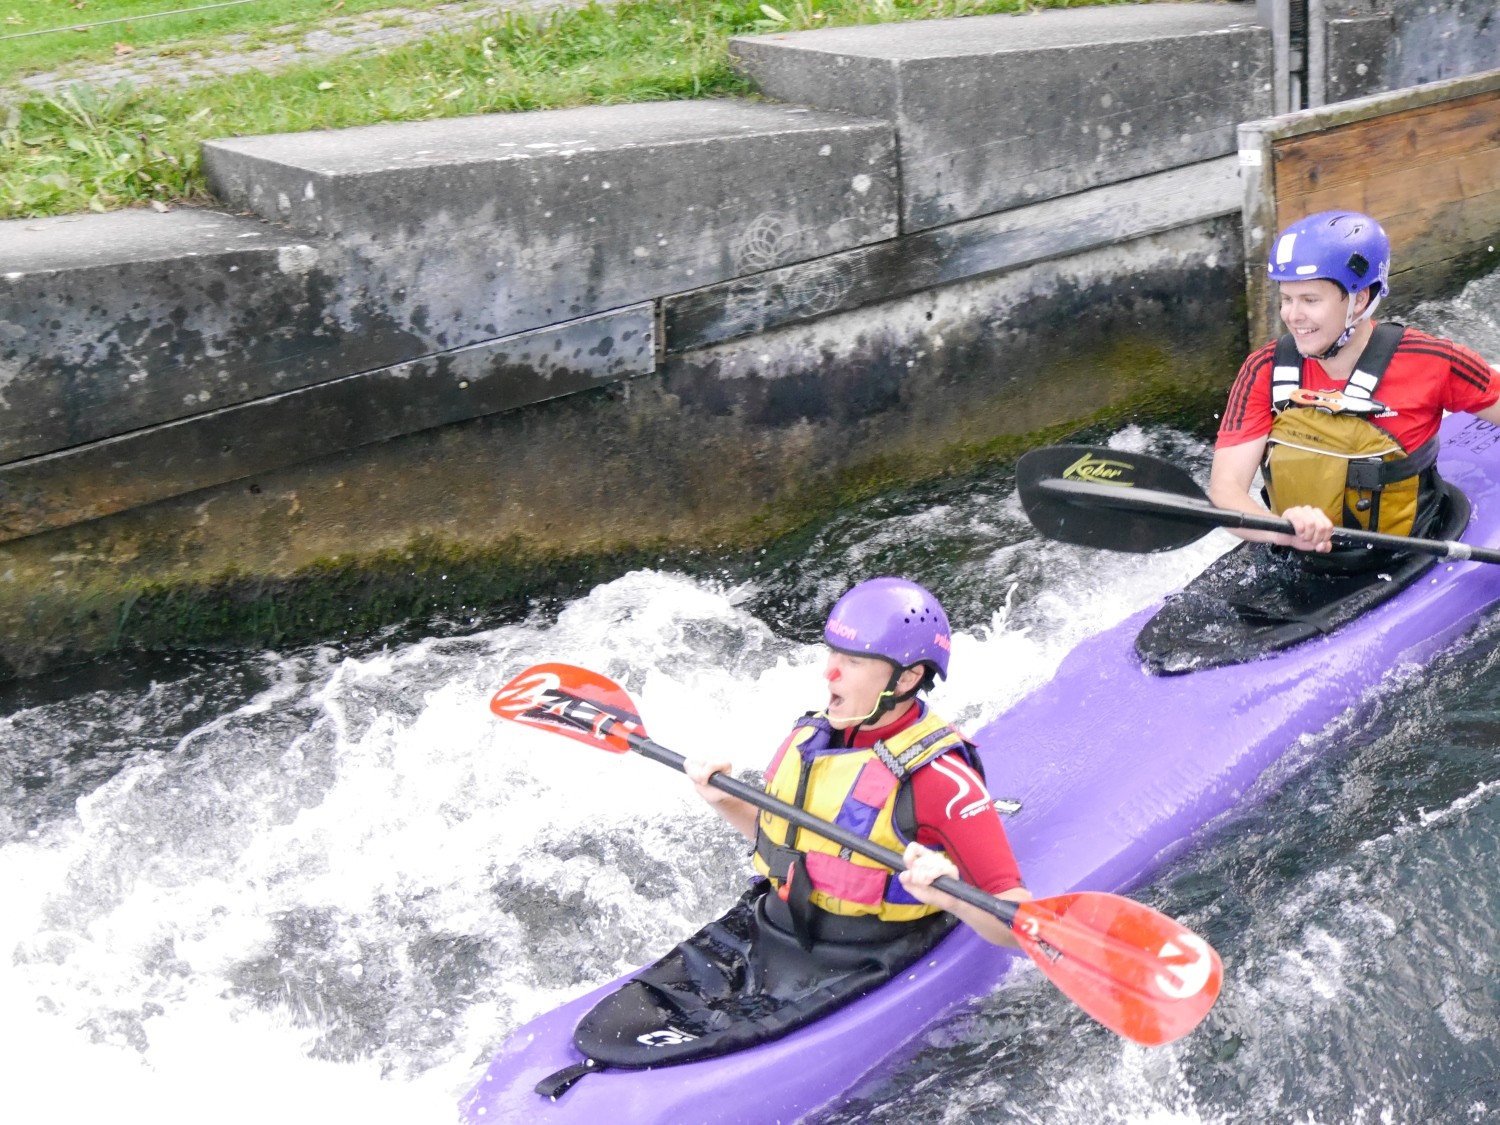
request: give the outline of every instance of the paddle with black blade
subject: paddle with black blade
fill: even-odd
[[[1017,485],[1023,507],[1032,524],[1044,535],[1062,542],[1132,553],[1151,553],[1179,548],[1200,539],[1215,527],[1241,528],[1293,534],[1293,524],[1277,516],[1252,514],[1216,507],[1190,475],[1179,466],[1150,455],[1082,445],[1061,445],[1037,449],[1022,456],[1017,465]],[[1436,556],[1451,559],[1500,564],[1500,550],[1472,546],[1458,541],[1422,539],[1337,527],[1332,535],[1337,544]]]
[[[1129,899],[1110,894],[1079,892],[1019,903],[994,897],[946,875],[935,886],[1009,923],[1021,948],[1061,991],[1101,1024],[1136,1043],[1152,1046],[1173,1042],[1197,1027],[1214,1003],[1222,984],[1222,965],[1216,952],[1198,936],[1162,914]],[[566,664],[550,663],[528,668],[502,687],[491,700],[491,710],[500,717],[620,753],[632,751],[682,772],[685,758],[649,739],[634,703],[622,687],[600,674]],[[903,856],[719,772],[708,784],[897,871],[905,869]]]

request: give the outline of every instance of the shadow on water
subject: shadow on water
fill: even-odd
[[[76,800],[136,761],[171,752],[186,736],[231,712],[274,683],[277,674],[275,657],[258,658],[244,654],[174,653],[105,658],[46,677],[0,683],[0,780],[13,796],[0,809],[0,840],[19,838],[53,817],[72,815]]]
[[[938,592],[955,630],[967,631],[987,625],[1006,604],[1010,588],[1043,589],[1055,578],[1054,554],[1029,525],[1014,489],[1014,466],[989,467],[961,477],[873,498],[750,558],[721,561],[708,574],[731,582],[752,581],[755,589],[746,607],[779,633],[807,643],[818,643],[829,606],[852,584],[880,575],[901,574]],[[1176,462],[1206,478],[1209,452],[1200,440],[1172,430],[1134,431],[1134,446]],[[1076,443],[1105,444],[1112,434],[1102,431],[1079,434]],[[1028,625],[1035,616],[1023,603],[1011,619],[1018,627]]]

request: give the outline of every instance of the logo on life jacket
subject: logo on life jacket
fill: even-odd
[[[1373,399],[1348,395],[1340,390],[1318,390],[1300,386],[1289,393],[1290,402],[1298,406],[1309,407],[1328,414],[1347,414],[1386,417],[1395,416],[1397,412]]]
[[[1131,486],[1133,482],[1122,478],[1134,472],[1134,466],[1127,462],[1093,458],[1092,454],[1086,454],[1065,469],[1061,475],[1063,479],[1071,479],[1098,483]]]

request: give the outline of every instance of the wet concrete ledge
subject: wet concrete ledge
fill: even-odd
[[[213,143],[204,155],[227,212],[141,212],[0,225],[0,671],[21,672],[129,644],[264,643],[377,627],[412,614],[494,608],[601,565],[762,543],[881,488],[963,470],[1102,420],[1179,412],[1206,418],[1246,345],[1234,129],[1269,110],[1269,39],[1242,4],[1168,4],[887,26],[886,91],[866,75],[869,109],[729,101],[606,107]],[[1183,122],[1150,110],[1164,77],[1193,92]],[[853,54],[842,34],[831,36],[816,65]],[[793,35],[795,58],[817,55]]]

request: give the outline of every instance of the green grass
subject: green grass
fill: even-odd
[[[0,217],[22,218],[205,198],[198,149],[203,139],[570,106],[720,96],[749,92],[727,65],[726,43],[731,35],[777,30],[1075,6],[1070,0],[805,0],[777,7],[754,0],[625,0],[608,8],[598,5],[540,15],[505,15],[376,55],[337,58],[269,75],[249,74],[185,86],[166,84],[138,91],[123,84],[110,91],[81,86],[0,106]],[[67,7],[67,0],[0,0],[0,10],[56,11]],[[265,0],[279,12],[318,7],[304,0]],[[101,19],[107,0],[84,12]],[[259,8],[253,4],[219,11],[227,15]],[[113,0],[116,9],[143,10],[122,0]]]
[[[225,35],[244,34],[259,36],[268,42],[306,31],[332,18],[401,6],[400,0],[259,0],[231,7],[178,15],[164,13],[216,3],[223,0],[0,0],[0,76],[19,76],[54,70],[71,64],[110,62],[130,53],[157,49],[179,54],[223,45]],[[130,21],[82,30],[72,28],[124,18]],[[418,10],[430,6],[425,0],[414,0],[406,6]]]

